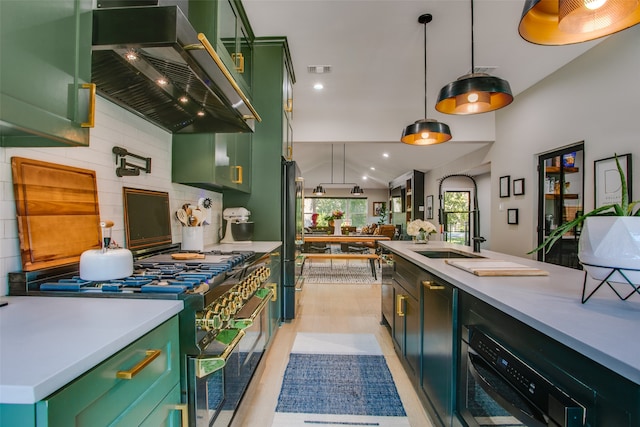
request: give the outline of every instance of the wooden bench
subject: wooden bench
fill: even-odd
[[[327,259],[331,260],[336,259],[343,259],[347,260],[354,259],[364,259],[369,260],[372,274],[375,280],[377,280],[377,274],[375,265],[375,261],[380,259],[379,255],[370,253],[303,253],[302,255],[304,258],[301,268],[301,275],[304,268],[304,265],[307,259]]]

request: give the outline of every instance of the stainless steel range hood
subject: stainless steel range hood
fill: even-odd
[[[253,132],[255,123],[261,119],[248,99],[205,37],[195,31],[178,6],[166,6],[148,7],[144,6],[93,10],[93,23],[92,80],[102,96],[172,133],[241,132]]]

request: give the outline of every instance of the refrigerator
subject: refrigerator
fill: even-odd
[[[283,243],[282,270],[282,283],[281,312],[283,321],[289,321],[295,318],[298,303],[304,282],[300,275],[300,271],[302,259],[300,253],[301,248],[304,241],[304,182],[297,164],[293,161],[288,161],[283,158],[282,163],[282,228],[282,234],[281,239]]]

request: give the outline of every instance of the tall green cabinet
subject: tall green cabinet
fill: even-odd
[[[282,196],[281,181],[281,165],[282,157],[289,158],[292,152],[292,140],[293,86],[295,79],[286,37],[255,38],[254,45],[253,66],[256,71],[253,76],[253,94],[254,104],[262,117],[262,122],[256,124],[252,146],[252,185],[250,195],[225,190],[223,199],[224,207],[244,207],[252,212],[251,219],[255,224],[254,240],[277,241],[281,239],[282,219],[281,200]]]
[[[89,142],[89,128],[93,119],[95,104],[95,86],[91,85],[92,0],[1,0],[0,8],[0,146],[87,146]]]

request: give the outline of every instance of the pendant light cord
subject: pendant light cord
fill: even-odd
[[[474,4],[473,0],[471,0],[471,72],[469,73],[473,74],[475,71],[474,50]]]
[[[424,30],[424,73],[425,77],[424,88],[424,115],[425,121],[427,118],[427,63],[427,51],[426,53],[427,45],[427,32],[426,30],[427,22],[426,20],[423,24]]]

